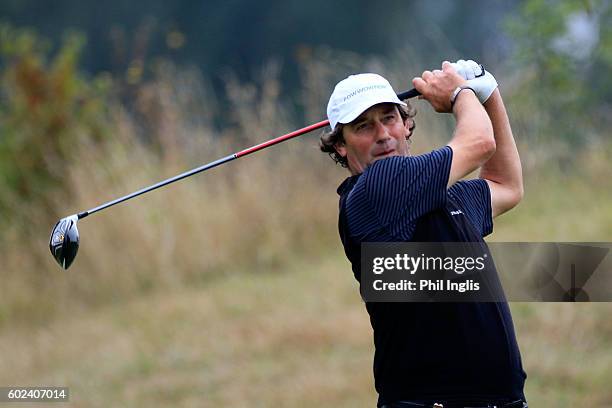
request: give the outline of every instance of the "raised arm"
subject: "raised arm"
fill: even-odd
[[[473,91],[466,89],[456,94],[455,103],[451,106],[451,96],[458,86],[467,85],[467,81],[458,75],[450,63],[446,62],[442,66],[443,70],[425,71],[420,78],[413,78],[413,85],[432,106],[438,112],[452,112],[456,120],[456,127],[452,138],[448,145],[453,149],[453,155],[449,178],[447,187],[451,185],[480,167],[495,153],[495,141],[493,135],[493,129],[491,121]]]
[[[485,179],[488,183],[491,194],[492,215],[495,217],[515,207],[521,201],[523,194],[522,169],[519,156],[503,101],[499,91],[497,82],[491,73],[483,70],[482,66],[471,60],[459,60],[455,63],[451,64],[458,74],[474,89],[479,100],[483,105],[492,123],[496,145],[496,151],[482,166],[480,172],[480,178]]]
[[[515,207],[521,200],[523,196],[523,184],[521,162],[503,101],[499,89],[495,90],[483,105],[492,123],[496,146],[496,152],[481,166],[480,177],[486,180],[490,188],[491,194],[492,213],[495,217]]]

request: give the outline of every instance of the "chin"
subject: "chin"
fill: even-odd
[[[399,156],[400,154],[395,150],[391,152],[390,153],[378,156],[373,157],[373,161],[375,161],[391,157]]]

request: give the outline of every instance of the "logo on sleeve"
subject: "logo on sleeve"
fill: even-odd
[[[454,216],[455,215],[459,215],[464,213],[460,210],[453,210],[449,212],[451,213],[450,214]]]

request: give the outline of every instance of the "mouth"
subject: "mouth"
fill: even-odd
[[[389,149],[378,153],[374,155],[374,157],[379,158],[389,155],[394,152],[395,152],[395,149]]]

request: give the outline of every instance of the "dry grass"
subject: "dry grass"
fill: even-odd
[[[319,260],[295,260],[291,267],[256,274],[239,272],[200,288],[183,288],[144,295],[136,299],[108,305],[93,311],[62,309],[59,317],[36,328],[6,330],[0,337],[0,384],[56,384],[70,387],[72,406],[95,407],[118,406],[161,406],[202,407],[228,405],[239,407],[285,406],[290,407],[373,407],[376,397],[372,387],[371,370],[372,344],[369,322],[347,264],[341,256],[329,256]],[[612,326],[609,322],[610,306],[606,304],[540,304],[512,304],[518,337],[528,378],[526,391],[532,407],[607,406],[611,396],[608,385],[612,375]]]
[[[20,203],[31,225],[11,225],[2,233],[2,285],[0,289],[0,384],[70,386],[73,406],[304,406],[373,406],[375,399],[371,375],[372,344],[369,323],[338,241],[336,229],[337,206],[336,187],[346,174],[316,150],[316,133],[229,164],[83,220],[79,225],[82,239],[80,252],[70,271],[61,271],[48,254],[47,238],[56,216],[40,209],[36,202]],[[195,79],[170,73],[141,94],[142,110],[154,116],[152,143],[142,143],[139,125],[126,112],[116,112],[116,138],[100,146],[80,145],[79,160],[66,170],[74,197],[54,196],[55,212],[69,215],[297,127],[280,101],[273,65],[264,69],[260,89],[229,81],[228,91],[234,106],[227,114],[235,124],[220,135],[214,132],[208,115],[195,117],[194,101],[211,97]],[[533,407],[609,406],[612,358],[612,333],[609,304],[513,304],[514,317],[528,378],[527,393]],[[520,142],[525,165],[526,197],[520,207],[497,221],[493,241],[609,241],[612,234],[612,190],[609,177],[610,144],[575,153],[580,167],[559,163],[549,148]],[[414,151],[425,151],[445,140],[448,127],[421,103]],[[333,71],[313,66],[303,94],[305,114],[318,121],[323,95],[314,91],[333,81]],[[41,232],[34,236],[24,234],[33,230]],[[174,83],[168,77],[183,78]]]
[[[43,328],[5,332],[0,339],[2,357],[0,384],[62,384],[70,386],[73,406],[209,406],[228,405],[241,407],[262,406],[371,406],[374,400],[370,385],[370,363],[371,345],[368,320],[361,307],[357,292],[346,271],[346,262],[336,257],[320,261],[300,261],[289,270],[255,274],[240,274],[220,280],[200,289],[184,289],[148,295],[122,304],[106,306],[94,312],[64,310],[65,314]]]
[[[56,313],[58,298],[79,307],[91,307],[152,290],[187,286],[219,277],[235,269],[265,269],[287,264],[291,254],[315,255],[336,241],[336,235],[332,227],[336,222],[336,199],[332,193],[343,172],[329,164],[329,159],[317,151],[317,134],[311,134],[215,169],[92,216],[80,222],[81,246],[78,257],[69,271],[62,273],[48,253],[48,234],[56,220],[53,214],[41,211],[35,203],[21,203],[20,212],[28,214],[31,226],[13,225],[3,235],[4,284],[0,290],[0,324],[37,324]],[[161,95],[151,95],[152,89],[144,89],[146,110],[154,109],[158,122],[156,126],[168,131],[153,135],[152,142],[143,143],[138,136],[138,126],[130,116],[121,111],[116,112],[116,139],[103,144],[77,146],[79,162],[66,168],[64,178],[73,193],[69,201],[62,195],[55,195],[56,212],[66,215],[87,209],[160,180],[263,141],[292,129],[292,125],[274,112],[274,106],[280,106],[274,94],[274,81],[263,85],[262,95],[256,94],[248,98],[249,108],[240,107],[230,112],[238,117],[238,126],[229,128],[221,135],[215,134],[206,122],[195,125],[185,115],[184,103],[163,83],[159,86]],[[156,100],[163,108],[153,109],[150,99]],[[41,232],[35,236],[26,235],[32,230]],[[158,145],[164,146],[160,153],[155,153]]]

